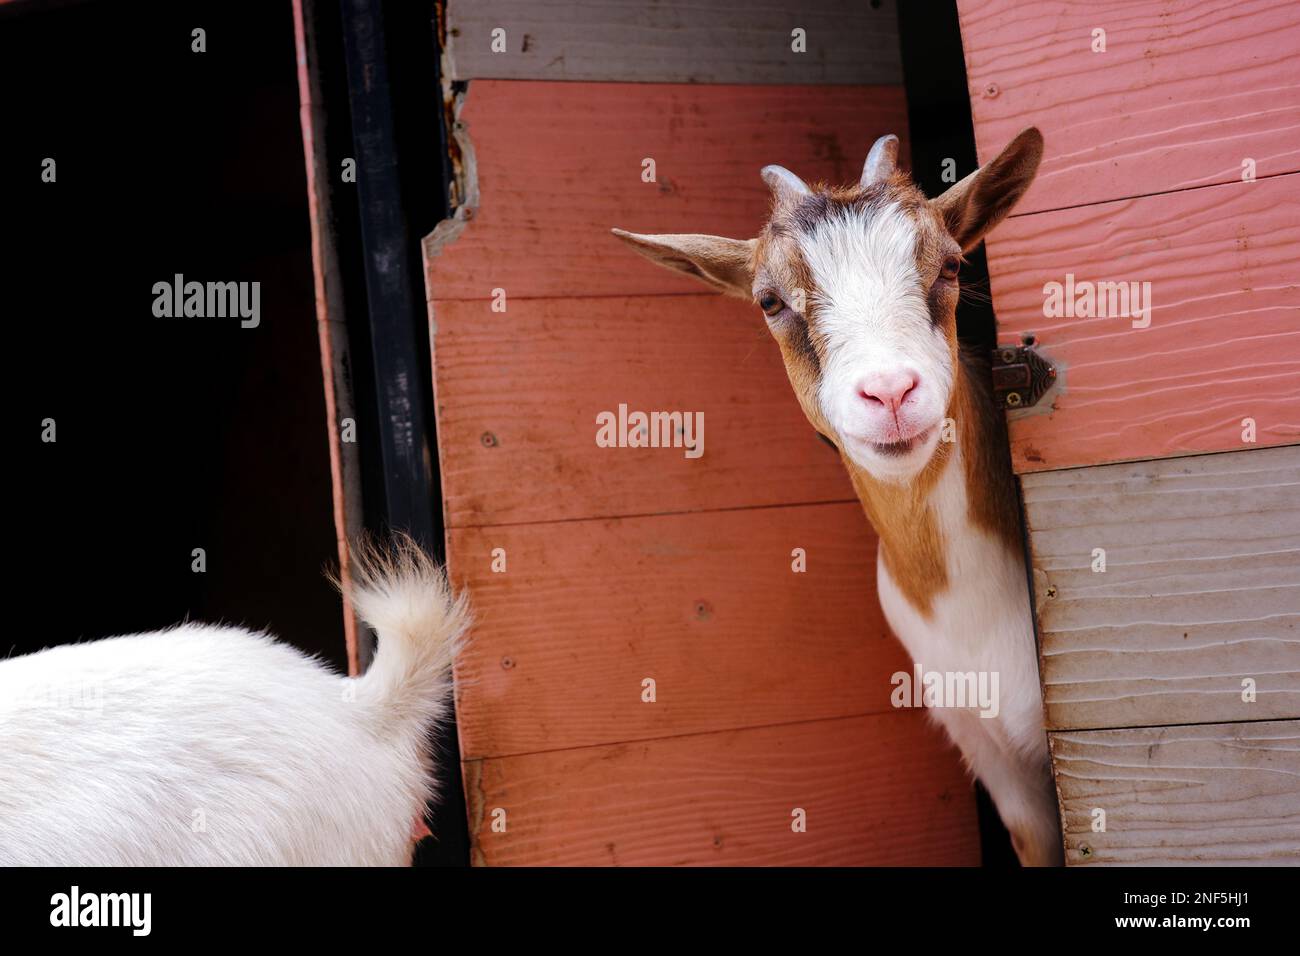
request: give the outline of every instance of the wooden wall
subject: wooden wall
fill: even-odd
[[[1230,862],[1300,863],[1300,797],[1294,753],[1300,722],[1300,433],[1300,272],[1295,267],[1300,213],[1300,7],[1288,0],[1246,0],[1229,8],[1207,0],[1179,3],[958,0],[980,161],[989,160],[1021,128],[1036,124],[1047,141],[1041,173],[1019,208],[987,241],[989,271],[1002,342],[1031,331],[1060,372],[1057,385],[1036,407],[1009,414],[1015,470],[1021,474],[1031,551],[1048,722],[1071,864]],[[1150,315],[1059,318],[1045,314],[1046,282],[1064,282],[1149,282]],[[1093,826],[1097,810],[1106,811],[1106,830]]]
[[[1277,719],[1300,715],[1300,445],[1241,452],[1026,474],[1023,485],[1035,571],[1047,720],[1051,730]],[[1243,695],[1243,680],[1254,681],[1258,696]]]
[[[980,854],[971,789],[955,754],[917,711],[891,709],[889,675],[909,667],[875,603],[873,538],[836,455],[819,442],[799,410],[757,310],[651,266],[610,237],[609,228],[753,236],[769,201],[757,170],[776,161],[808,177],[851,182],[875,137],[907,127],[892,6],[819,0],[788,16],[786,3],[758,2],[738,14],[726,3],[451,2],[445,25],[449,75],[469,85],[455,109],[463,205],[426,243],[427,283],[433,327],[439,443],[451,573],[472,595],[479,623],[457,671],[459,725],[477,864],[974,864]],[[692,461],[679,449],[600,448],[595,441],[598,412],[630,409],[704,412],[705,454]],[[807,30],[808,53],[790,52],[794,28]],[[494,28],[505,29],[506,53],[490,53]],[[807,573],[791,571],[796,548],[807,553]],[[642,701],[645,679],[656,681],[656,702]],[[656,161],[655,182],[641,179],[646,158]],[[807,832],[791,829],[799,809],[807,812]]]
[[[960,0],[959,8],[980,161],[990,159],[1021,127],[1037,125],[1047,141],[1041,173],[1018,210],[988,239],[989,268],[999,323],[1006,341],[1032,330],[1063,373],[1063,386],[1049,406],[1012,414],[1011,435],[1017,472],[1028,472],[1108,462],[1242,449],[1242,419],[1254,419],[1258,446],[1300,441],[1300,272],[1293,268],[1300,221],[1300,6],[1287,0],[1247,0],[1228,11],[1213,0],[1078,3],[1050,0],[1027,7],[1012,0]],[[1044,282],[1064,282],[1068,272],[1078,280],[1150,282],[1152,307],[1149,328],[1135,328],[1131,318],[1049,318],[1044,315]],[[1092,30],[1105,30],[1106,52],[1092,52]],[[1242,181],[1246,160],[1254,160],[1254,181]]]
[[[1289,721],[1191,725],[1052,734],[1051,740],[1064,818],[1069,864],[1148,865],[1295,866],[1300,849],[1300,807],[1295,780],[1300,773],[1300,721]],[[1099,808],[1106,813],[1104,830],[1094,826]]]

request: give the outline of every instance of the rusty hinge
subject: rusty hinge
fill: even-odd
[[[992,375],[995,400],[1003,408],[1022,408],[1034,405],[1055,381],[1057,372],[1053,365],[1035,349],[1035,337],[1031,332],[1022,335],[1022,344],[1018,346],[1000,345],[992,351]]]

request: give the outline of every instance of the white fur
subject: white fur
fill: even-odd
[[[801,253],[815,280],[819,330],[825,336],[826,346],[818,400],[823,415],[842,440],[842,446],[855,462],[881,477],[904,478],[925,462],[936,444],[954,380],[950,350],[942,334],[934,328],[915,261],[916,225],[895,203],[871,214],[840,213],[822,222],[800,242]],[[861,398],[860,385],[872,373],[902,368],[914,373],[919,383],[898,411],[897,419]],[[934,429],[911,453],[901,459],[881,456],[871,451],[871,445],[917,434]]]
[[[451,661],[467,623],[466,608],[453,600],[440,572],[409,542],[396,559],[361,562],[353,598],[360,614],[378,631],[379,646],[370,670],[358,679],[342,677],[287,645],[241,629],[187,624],[169,630],[58,647],[0,663],[0,865],[409,865],[413,827],[434,790],[426,734],[449,706]]]
[[[1044,729],[1037,659],[1023,560],[994,536],[970,523],[961,448],[955,447],[929,499],[944,546],[948,587],[936,596],[929,617],[921,615],[904,596],[877,555],[877,577],[879,600],[890,626],[921,670],[951,673],[998,673],[1000,695],[997,717],[981,717],[978,708],[928,708],[928,713],[946,729],[970,768],[988,790],[1025,863],[1050,866],[1061,862],[1058,807],[1050,775],[1050,761]]]
[[[970,521],[962,453],[956,447],[927,502],[934,512],[945,555],[948,586],[936,596],[930,615],[923,615],[908,601],[878,556],[878,594],[888,621],[920,670],[952,674],[998,674],[1000,695],[996,717],[980,717],[979,708],[928,708],[961,751],[968,766],[989,791],[1024,863],[1046,865],[1062,862],[1058,814],[1043,723],[1036,651],[1022,557]],[[870,213],[842,213],[827,219],[801,241],[801,252],[817,284],[818,326],[827,341],[817,402],[850,459],[880,480],[912,481],[934,454],[956,378],[950,350],[941,332],[934,328],[915,258],[918,233],[912,219],[895,205]],[[896,411],[864,399],[862,385],[873,373],[906,370],[919,383]],[[874,451],[872,443],[921,436],[906,454],[885,456]]]

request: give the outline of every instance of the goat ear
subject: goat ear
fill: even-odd
[[[983,236],[1007,216],[1034,179],[1043,153],[1043,137],[1037,128],[1031,127],[1019,133],[995,159],[952,186],[931,202],[943,218],[949,232],[965,252],[977,245]]]
[[[756,240],[741,240],[698,234],[678,234],[644,235],[613,228],[613,234],[628,244],[639,253],[657,264],[688,274],[721,291],[748,299],[752,296],[752,260]]]

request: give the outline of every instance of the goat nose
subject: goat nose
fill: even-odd
[[[870,404],[878,403],[890,411],[896,411],[920,382],[917,377],[911,370],[898,370],[874,372],[866,376],[858,383],[858,394]]]

